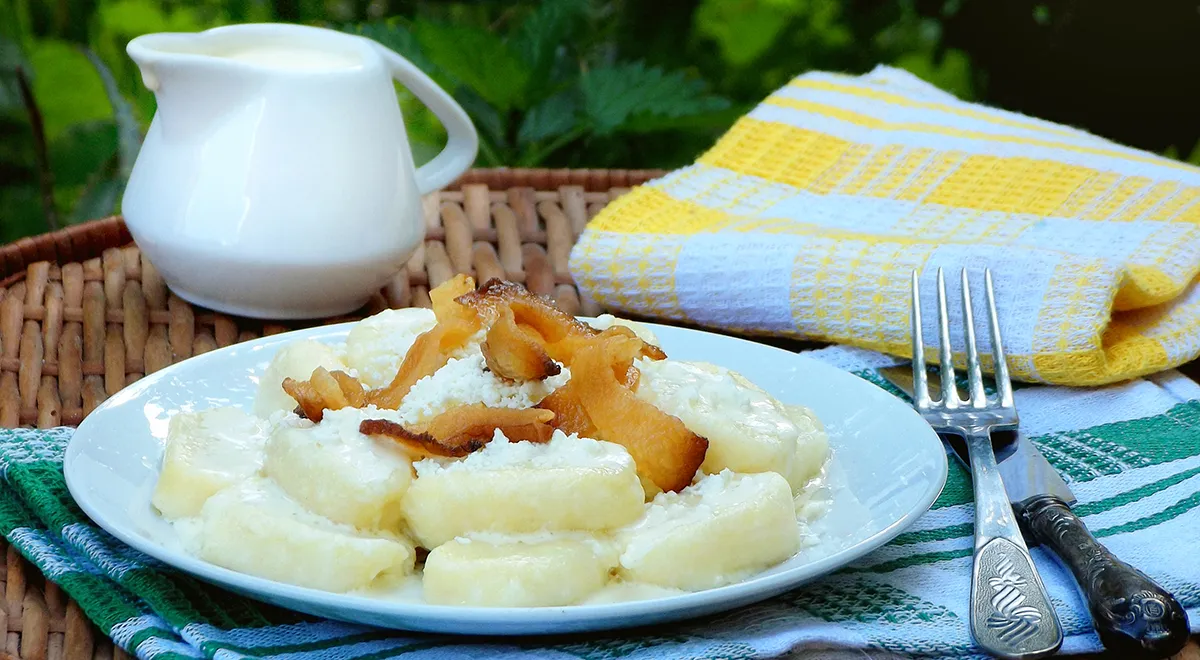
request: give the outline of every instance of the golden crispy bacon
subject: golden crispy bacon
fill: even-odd
[[[513,441],[547,442],[555,429],[621,444],[632,454],[641,475],[665,491],[676,491],[688,485],[705,456],[708,441],[688,430],[679,419],[664,413],[634,395],[641,375],[633,363],[638,356],[660,361],[666,357],[660,349],[641,340],[630,328],[617,325],[600,332],[556,308],[551,302],[514,283],[491,279],[476,291],[472,278],[461,274],[430,291],[437,324],[416,339],[388,387],[365,392],[358,380],[344,373],[317,369],[307,381],[285,380],[284,389],[298,401],[300,413],[317,422],[326,410],[372,405],[396,410],[417,381],[436,372],[480,330],[487,329],[481,348],[488,368],[500,377],[516,381],[541,380],[560,373],[563,363],[573,372],[567,384],[544,399],[536,408],[520,410],[490,408],[480,404],[455,407],[416,427],[407,428],[386,420],[365,420],[359,425],[362,433],[389,437],[419,456],[463,457],[487,445],[498,428]]]
[[[365,435],[376,436],[383,436],[393,440],[405,447],[413,456],[430,456],[454,458],[464,457],[484,446],[485,442],[480,440],[455,447],[444,446],[428,433],[410,430],[398,423],[388,420],[378,419],[364,420],[360,423],[359,431]]]
[[[594,437],[596,430],[581,401],[578,386],[573,387],[570,380],[566,385],[560,387],[542,400],[536,407],[555,412],[554,426],[569,434],[577,434],[583,437]],[[630,363],[619,379],[626,388],[635,392],[640,379],[640,372]],[[619,365],[614,368],[615,373],[622,369]]]
[[[497,429],[512,441],[528,441],[540,443],[549,441],[554,429],[551,423],[554,418],[554,412],[532,408],[526,409],[494,408],[478,403],[453,408],[430,419],[426,430],[441,442],[454,446],[481,438],[491,439]]]
[[[359,381],[342,371],[331,372],[322,367],[317,367],[307,381],[298,381],[287,377],[282,384],[283,389],[297,401],[300,414],[316,423],[322,419],[324,410],[336,410],[347,407],[361,408],[366,405],[367,395]]]
[[[501,369],[510,373],[533,374],[537,377],[544,372],[543,366],[551,359],[569,365],[576,350],[603,333],[559,309],[550,301],[529,291],[522,285],[493,278],[484,283],[479,289],[458,298],[459,303],[476,310],[482,322],[491,329],[484,347],[485,352],[497,355],[504,353],[519,355],[519,359],[510,357],[517,365],[501,364]],[[666,355],[658,347],[643,342],[639,355],[656,360],[665,359]],[[623,332],[636,337],[629,328],[617,326],[603,332]],[[534,377],[504,376],[515,379],[530,380]],[[530,343],[529,339],[541,341],[537,346]],[[516,335],[517,330],[526,331],[521,335]]]
[[[618,332],[606,334],[578,347],[571,362],[572,376],[568,383],[541,402],[538,406],[555,412],[554,424],[563,431],[620,444],[627,449],[637,465],[638,472],[664,491],[678,491],[689,484],[703,461],[708,447],[708,440],[688,430],[679,419],[663,412],[635,395],[630,385],[636,386],[636,369],[629,365],[646,345],[635,337]]]
[[[462,457],[480,449],[493,439],[495,431],[499,430],[512,441],[548,442],[555,428],[550,424],[555,414],[549,410],[493,408],[476,403],[453,408],[432,418],[427,424],[409,428],[388,420],[365,420],[360,423],[360,432],[367,435],[379,435],[391,438],[416,454],[446,457]]]
[[[498,376],[515,381],[542,380],[561,373],[561,366],[548,356],[544,348],[540,337],[536,333],[517,325],[512,310],[506,307],[500,307],[481,347],[488,368]]]
[[[383,389],[371,391],[368,395],[368,402],[380,408],[397,409],[413,385],[419,380],[434,373],[448,362],[452,354],[463,346],[481,327],[478,316],[473,310],[457,303],[455,299],[474,290],[474,280],[469,276],[461,274],[429,291],[437,323],[435,327],[419,336],[407,353],[393,381]]]
[[[552,302],[529,291],[521,284],[491,278],[475,291],[462,296],[458,300],[461,304],[476,310],[486,322],[496,318],[497,310],[505,307],[511,310],[517,324],[527,327],[538,334],[546,343],[554,343],[569,335],[592,336],[598,331],[554,306]]]

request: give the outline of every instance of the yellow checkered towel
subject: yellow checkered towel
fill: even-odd
[[[585,294],[612,310],[745,333],[787,336],[847,344],[909,356],[910,272],[920,270],[925,300],[931,302],[937,268],[946,268],[954,301],[961,268],[971,272],[978,305],[984,266],[993,270],[1003,338],[1015,378],[1066,385],[1093,385],[1126,379],[1179,365],[1200,355],[1200,291],[1194,281],[1200,268],[1200,169],[1116,144],[1075,129],[961,101],[898,69],[881,67],[862,77],[813,72],[796,78],[743,117],[698,162],[618,198],[592,221],[571,254],[570,271]],[[926,312],[925,343],[937,342],[933,315]]]

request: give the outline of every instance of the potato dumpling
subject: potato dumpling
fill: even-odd
[[[398,530],[401,524],[401,502],[412,481],[412,468],[410,458],[398,444],[385,439],[376,439],[359,433],[358,428],[362,415],[361,410],[347,409],[327,412],[322,422],[314,426],[283,428],[273,433],[266,444],[265,471],[288,495],[310,511],[336,522],[367,530]]]
[[[826,452],[825,435],[809,419],[801,427],[783,404],[739,374],[713,364],[668,360],[656,361],[641,359],[635,364],[641,372],[637,395],[668,414],[676,416],[693,432],[708,439],[709,445],[701,470],[710,475],[727,469],[739,473],[776,472],[789,480],[794,490],[798,490],[823,465]]]
[[[151,499],[153,506],[168,519],[195,516],[212,495],[258,472],[263,464],[263,446],[267,436],[267,424],[237,408],[227,407],[195,412],[181,412],[170,418],[162,468]]]
[[[289,498],[271,480],[253,478],[217,494],[206,503],[201,512],[197,554],[203,559],[232,570],[286,583],[333,592],[344,592],[365,587],[381,576],[398,577],[413,572],[415,553],[412,543],[400,535],[372,536],[360,534],[307,511]]]
[[[691,591],[707,589],[735,582],[787,559],[799,550],[800,538],[790,485],[785,478],[776,473],[738,474],[725,471],[704,478],[679,493],[662,493],[647,505],[644,518],[616,535],[624,549],[620,558],[620,575],[625,581],[645,583]]]
[[[785,406],[790,417],[801,433],[800,439],[797,443],[797,451],[790,480],[794,489],[799,488],[821,473],[829,457],[828,437],[823,425],[817,416],[807,407],[796,405]]]
[[[382,311],[355,324],[347,336],[345,347],[345,361],[349,367],[355,369],[361,382],[373,389],[384,387],[391,383],[411,346],[419,335],[433,328],[436,322],[433,310],[421,308],[407,308]]]
[[[321,367],[331,371],[338,370],[346,371],[347,367],[335,349],[323,343],[311,340],[300,340],[284,346],[277,352],[260,380],[255,403],[255,413],[259,416],[265,418],[278,411],[293,411],[298,403],[282,389],[282,384],[285,379],[308,380],[316,368]]]
[[[645,500],[632,458],[620,445],[556,433],[549,443],[509,442],[501,433],[483,449],[457,461],[422,460],[414,464],[418,475],[401,504],[412,535],[423,547],[434,548],[454,538],[477,532],[524,534],[542,531],[599,531],[624,526],[641,516]]]
[[[456,539],[441,545],[431,551],[426,560],[424,571],[424,596],[432,604],[493,607],[534,607],[563,606],[577,603],[604,587],[616,562],[616,553],[610,545],[598,540],[550,540],[539,542],[493,542],[474,539]]]

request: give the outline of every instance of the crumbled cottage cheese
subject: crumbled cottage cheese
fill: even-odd
[[[436,323],[434,313],[430,309],[411,308],[384,311],[358,322],[348,334],[345,346],[345,363],[356,370],[361,381],[370,388],[379,388],[388,385],[395,376],[408,351],[419,335],[433,328]]]
[[[509,382],[486,370],[486,363],[477,343],[460,358],[453,358],[435,373],[418,381],[404,399],[399,411],[401,417],[419,422],[455,406],[481,403],[491,407],[521,409],[535,406],[544,398],[567,382],[570,377],[569,369],[564,367],[560,374],[541,381]]]

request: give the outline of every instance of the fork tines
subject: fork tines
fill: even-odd
[[[941,398],[935,402],[929,395],[922,332],[922,317],[920,297],[919,274],[915,269],[912,274],[912,308],[913,376],[914,402],[919,410],[924,411],[934,408],[953,409],[965,406],[984,408],[989,405],[983,384],[982,370],[976,344],[968,271],[964,268],[961,273],[963,314],[969,389],[967,400],[960,398],[956,387],[947,308],[945,280],[942,267],[937,269],[937,285]],[[1002,345],[990,269],[985,269],[984,275],[991,341],[993,350],[997,399],[994,405],[1010,409],[1013,405],[1011,384]]]

